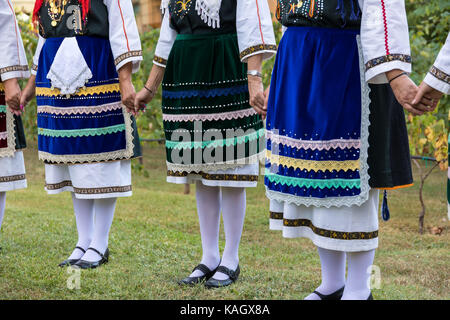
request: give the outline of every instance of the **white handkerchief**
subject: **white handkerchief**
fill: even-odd
[[[203,21],[213,28],[220,28],[220,17],[219,13],[221,6],[222,0],[196,0],[196,11]]]
[[[75,37],[64,38],[57,52],[51,67],[47,75],[47,79],[51,80],[52,87],[60,89],[61,94],[74,94],[77,90],[85,85],[88,80],[92,78],[93,75],[86,62]]]

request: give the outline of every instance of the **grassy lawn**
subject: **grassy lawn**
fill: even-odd
[[[111,259],[109,264],[95,270],[81,272],[80,290],[67,289],[68,269],[61,269],[56,265],[66,258],[76,244],[76,228],[69,192],[49,197],[43,189],[44,177],[43,164],[37,160],[37,150],[31,147],[25,151],[29,189],[8,193],[6,211],[0,239],[3,249],[0,254],[0,299],[302,299],[320,283],[320,265],[316,249],[310,241],[305,239],[283,239],[280,233],[268,230],[268,201],[265,196],[262,176],[258,188],[247,190],[248,208],[240,252],[242,273],[239,281],[233,286],[219,290],[207,290],[202,287],[182,288],[175,283],[177,279],[186,276],[201,258],[201,246],[196,211],[194,186],[190,195],[183,195],[183,187],[166,183],[164,152],[162,145],[145,146],[144,166],[150,176],[134,174],[133,180],[134,196],[119,200],[110,238]],[[389,202],[392,219],[388,222],[380,222],[380,246],[374,262],[381,269],[381,287],[373,290],[375,299],[449,299],[450,236],[446,210],[446,173],[436,170],[428,179],[424,193],[427,205],[426,234],[418,235],[418,216],[420,209],[417,185],[408,189],[390,192]],[[434,235],[429,231],[434,225],[445,228],[441,235]],[[225,245],[222,230],[221,249]]]

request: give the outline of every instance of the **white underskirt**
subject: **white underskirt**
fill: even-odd
[[[283,213],[283,219],[306,219],[310,221],[315,228],[326,230],[341,232],[354,232],[371,233],[378,230],[379,190],[373,189],[369,191],[369,199],[360,206],[340,207],[330,207],[332,208],[298,206],[294,204],[281,203],[274,200],[270,200],[270,212]],[[327,236],[321,236],[319,231],[315,233],[311,227],[303,226],[284,226],[282,219],[270,219],[270,230],[282,230],[283,237],[290,238],[304,237],[312,240],[315,245],[319,247],[331,250],[350,252],[367,251],[378,248],[378,237],[371,239],[357,239],[352,240],[338,239]]]
[[[232,187],[244,187],[244,188],[257,186],[257,181],[247,181],[229,180],[231,179],[223,180],[219,180],[205,179],[201,174],[191,173],[183,177],[167,176],[167,182],[171,183],[180,184],[187,184],[193,183],[197,181],[201,181],[203,185],[209,186]],[[212,175],[240,175],[259,176],[259,163],[254,163],[239,167],[225,170],[208,171],[205,173]]]
[[[6,157],[0,158],[0,192],[12,191],[13,190],[27,188],[27,182],[25,178],[25,169],[23,153],[22,151],[16,151],[13,157]]]
[[[124,160],[111,162],[69,165],[65,164],[61,165],[45,164],[45,175],[46,185],[45,189],[48,194],[57,194],[66,191],[74,193],[77,198],[82,199],[97,199],[104,198],[127,197],[132,195],[131,186],[131,160]]]

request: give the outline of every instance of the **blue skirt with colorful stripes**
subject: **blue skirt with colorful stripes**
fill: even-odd
[[[288,27],[280,43],[272,76],[267,118],[267,147],[265,171],[265,184],[268,197],[273,200],[309,206],[343,206],[360,205],[368,199],[369,183],[367,160],[369,116],[369,90],[361,74],[360,55],[358,48],[358,30],[339,30],[328,28],[302,27]]]
[[[47,76],[59,47],[65,38],[51,38],[47,39],[42,49],[39,61],[36,79],[36,91],[38,110],[38,138],[39,158],[48,163],[87,163],[129,159],[140,155],[139,140],[135,120],[125,109],[121,102],[119,83],[110,44],[108,39],[81,36],[76,38],[78,45],[86,63],[92,73],[92,77],[85,85],[72,95],[61,95],[59,89],[53,88]]]

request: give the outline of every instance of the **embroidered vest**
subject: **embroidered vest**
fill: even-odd
[[[196,6],[196,0],[170,0],[169,4],[170,20],[170,26],[180,34],[204,34],[212,32],[231,33],[236,33],[236,10],[237,4],[236,0],[222,0],[220,11],[219,13],[220,17],[220,28],[210,28],[207,23],[204,22],[198,14],[195,8]]]
[[[82,15],[81,4],[76,0],[68,0],[66,5],[63,7],[64,13],[61,17],[56,15],[56,19],[51,19],[51,8],[49,3],[44,3],[39,12],[39,32],[41,36],[45,38],[60,37],[72,37],[81,35],[108,38],[109,36],[109,32],[108,11],[102,0],[91,0],[91,8],[87,16],[86,21],[82,21]]]
[[[336,28],[355,29],[359,29],[361,21],[361,11],[357,0],[277,0],[276,18],[285,26],[299,26],[322,27]]]

